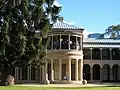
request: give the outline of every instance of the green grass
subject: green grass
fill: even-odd
[[[37,87],[23,86],[0,86],[0,90],[120,90],[120,87],[118,86],[113,86],[99,87],[43,87],[45,86]]]

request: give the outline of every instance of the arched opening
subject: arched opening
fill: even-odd
[[[96,63],[93,67],[93,80],[100,80],[100,66],[97,64]]]
[[[32,67],[31,68],[31,80],[36,80],[36,68]]]
[[[27,80],[27,72],[28,74],[27,70],[27,66],[23,66],[22,69],[22,80]],[[20,76],[20,68],[18,69],[19,71],[18,70],[19,74]]]
[[[103,69],[103,81],[110,81],[110,66],[108,64],[104,64]]]
[[[90,65],[88,64],[84,64],[83,67],[83,78],[86,80],[90,80]]]
[[[112,68],[113,75],[112,73],[113,77],[113,81],[117,81],[119,76],[118,72],[119,74],[119,65],[118,64],[114,64]]]
[[[51,80],[51,64],[48,64],[47,70],[48,74],[48,80]]]

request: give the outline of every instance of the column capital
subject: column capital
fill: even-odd
[[[76,58],[75,60],[78,61],[80,59]]]
[[[103,50],[103,48],[100,48],[100,50]]]
[[[93,50],[93,48],[90,48],[90,50]]]
[[[109,48],[111,52],[112,49],[113,48]]]

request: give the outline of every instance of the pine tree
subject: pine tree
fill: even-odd
[[[6,76],[14,74],[13,73],[15,65],[16,66],[25,66],[29,65],[38,67],[39,66],[44,65],[45,61],[46,52],[47,42],[48,44],[48,39],[46,36],[47,34],[52,28],[53,23],[55,22],[61,9],[61,7],[56,6],[53,4],[55,0],[0,0],[0,66],[2,67],[0,71],[2,72],[2,74],[4,77],[2,81],[4,82],[6,80]]]

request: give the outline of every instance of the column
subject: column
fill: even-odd
[[[59,61],[59,80],[62,80],[62,62],[60,58]]]
[[[69,72],[68,70],[69,74],[69,81],[71,81],[71,59],[68,60]]]
[[[91,56],[91,61],[92,59],[92,48],[90,48]]]
[[[81,44],[81,50],[83,50],[83,34],[80,39],[81,41],[80,46]]]
[[[76,63],[75,68],[76,72],[75,70],[75,80],[78,81],[78,59],[76,59]]]
[[[100,48],[100,58],[102,61],[102,48]]]
[[[16,68],[15,66],[15,77],[18,81],[18,71],[19,71],[17,66]]]
[[[69,34],[69,51],[70,49],[70,32]]]
[[[54,81],[54,74],[53,63],[53,59],[51,59],[51,81]]]
[[[59,37],[60,41],[60,50],[61,48],[61,32],[60,35],[60,39]]]
[[[45,80],[48,80],[48,73],[47,72],[48,62],[46,60],[45,67]]]
[[[76,51],[78,49],[77,46],[78,41],[77,40],[77,35],[76,38]]]
[[[110,47],[110,60],[112,60],[112,49]]]
[[[93,68],[91,68],[90,71],[90,80],[92,83],[93,79]]]
[[[80,60],[80,81],[83,81],[83,60]]]
[[[100,68],[100,81],[104,80],[103,79],[103,68]]]
[[[113,77],[112,68],[110,68],[110,80],[113,80]]]

